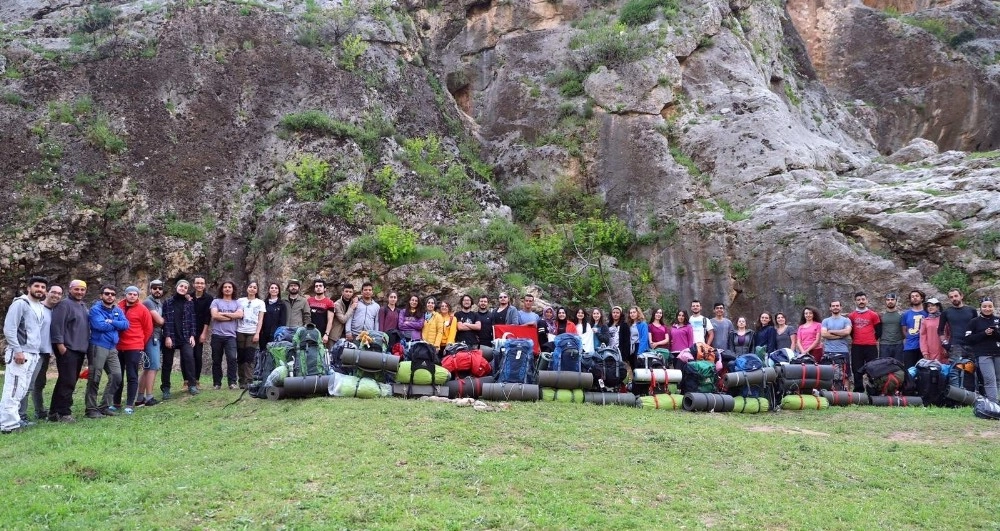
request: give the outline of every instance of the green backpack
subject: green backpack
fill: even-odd
[[[682,389],[684,393],[711,393],[716,391],[716,368],[714,363],[703,360],[689,362],[684,366],[682,376]]]
[[[327,375],[329,371],[329,366],[321,332],[311,323],[303,327],[296,329],[292,340],[294,361],[293,376],[300,377],[318,375]]]

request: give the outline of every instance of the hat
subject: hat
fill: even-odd
[[[124,293],[127,294],[132,293],[139,294],[140,292],[139,288],[135,286],[127,286],[129,287],[125,288]]]
[[[151,287],[156,286],[163,286],[164,284],[165,283],[161,280],[157,279],[153,280],[149,283],[150,288]]]
[[[286,288],[289,287],[294,284],[300,287],[301,287],[301,282],[297,279],[289,279],[286,285]]]
[[[888,299],[896,300],[897,298],[896,293],[894,292],[890,292],[885,295],[885,299],[890,300]]]
[[[927,304],[932,304],[940,306],[940,301],[936,298],[932,297],[927,300]]]

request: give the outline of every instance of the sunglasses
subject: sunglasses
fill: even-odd
[[[105,296],[116,296],[116,293],[114,292],[103,292],[102,295]]]

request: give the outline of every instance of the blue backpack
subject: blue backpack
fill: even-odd
[[[738,357],[733,364],[733,371],[751,372],[759,370],[763,370],[763,363],[757,355],[748,353]],[[760,397],[763,391],[763,386],[757,385],[751,385],[747,384],[741,391],[741,396],[756,398]]]
[[[493,371],[496,376],[495,383],[537,384],[537,375],[533,351],[534,343],[527,339],[509,339],[501,350],[499,355],[495,355],[493,362]]]
[[[581,372],[582,341],[580,337],[574,334],[563,333],[555,337],[554,345],[555,343],[550,370],[556,371],[566,371]]]

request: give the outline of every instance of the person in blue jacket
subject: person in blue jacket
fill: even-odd
[[[630,335],[631,353],[628,359],[629,366],[634,368],[637,356],[639,354],[649,351],[649,330],[642,311],[636,306],[632,306],[628,312],[628,321],[630,329]]]
[[[116,348],[119,341],[119,332],[129,329],[129,323],[122,310],[116,303],[117,288],[106,284],[101,291],[101,298],[93,304],[89,312],[89,319],[91,331],[90,344],[91,351],[88,380],[85,394],[86,416],[90,418],[100,418],[117,414],[111,408],[114,396],[122,381],[122,373]],[[102,372],[108,372],[108,381],[105,387],[102,399],[99,404],[97,398]]]

